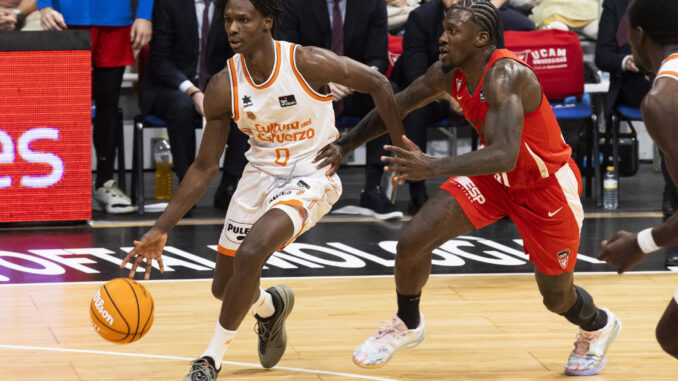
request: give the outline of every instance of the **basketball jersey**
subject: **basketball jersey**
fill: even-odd
[[[312,89],[301,75],[295,65],[296,45],[282,41],[274,41],[275,49],[275,59],[274,68],[270,76],[264,83],[255,84],[248,71],[245,59],[240,53],[227,60],[230,73],[232,118],[238,124],[238,128],[249,136],[250,149],[246,153],[246,157],[251,165],[264,172],[280,177],[305,176],[317,171],[313,162],[317,152],[323,147],[337,138],[339,134],[335,126],[331,95],[321,94]]]
[[[523,188],[531,186],[540,180],[547,178],[567,163],[571,155],[571,148],[565,142],[555,116],[547,99],[542,90],[542,99],[538,108],[530,113],[524,115],[520,149],[515,169],[508,172],[494,174],[495,179],[505,186],[513,188]],[[455,69],[452,86],[452,94],[459,104],[466,119],[478,133],[480,145],[485,146],[484,129],[486,115],[489,108],[482,90],[484,78],[488,71],[497,60],[505,58],[512,59],[530,68],[530,66],[506,49],[498,49],[492,55],[477,87],[472,95],[468,92],[466,79],[464,75],[459,69]]]
[[[672,78],[678,81],[678,53],[674,53],[662,61],[655,80],[659,78],[666,77]]]

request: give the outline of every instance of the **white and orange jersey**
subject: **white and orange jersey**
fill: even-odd
[[[678,53],[674,53],[665,59],[661,64],[659,69],[655,80],[664,77],[669,77],[678,80]]]
[[[336,128],[331,94],[321,94],[312,89],[301,75],[295,64],[296,45],[282,41],[275,41],[275,61],[274,68],[270,76],[264,83],[255,84],[248,71],[245,59],[240,53],[228,60],[231,81],[232,117],[242,131],[248,135],[251,147],[246,154],[249,163],[259,170],[275,176],[305,176],[317,171],[313,162],[317,152],[327,144],[337,139],[339,134]]]

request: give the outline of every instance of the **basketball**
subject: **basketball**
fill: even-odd
[[[97,333],[108,341],[121,344],[134,342],[146,334],[152,326],[153,321],[154,303],[150,292],[142,285],[129,278],[115,278],[100,287],[93,295],[90,305],[90,316],[92,325]]]

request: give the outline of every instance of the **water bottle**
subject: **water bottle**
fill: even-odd
[[[155,176],[155,197],[162,200],[171,199],[173,195],[172,158],[169,141],[166,137],[162,136],[157,140],[153,146],[153,155],[156,169]]]
[[[604,175],[603,182],[603,208],[609,210],[613,210],[618,208],[618,181],[613,166],[608,166]]]

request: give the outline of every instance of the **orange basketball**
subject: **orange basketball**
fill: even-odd
[[[131,343],[141,338],[151,328],[153,321],[154,303],[150,292],[142,285],[128,278],[116,278],[99,287],[92,298],[90,306],[90,314],[91,322],[96,332],[106,340],[116,343]]]

